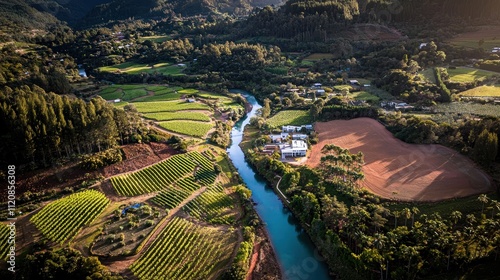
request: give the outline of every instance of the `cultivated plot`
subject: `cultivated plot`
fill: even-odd
[[[319,144],[313,146],[311,156],[306,164],[315,168],[320,162],[322,147],[327,144],[332,144],[349,149],[353,154],[361,151],[364,155],[365,164],[362,168],[366,178],[361,184],[372,192],[384,198],[408,201],[436,201],[458,197],[462,197],[492,191],[492,185],[489,177],[482,171],[476,167],[472,161],[455,151],[440,145],[419,145],[405,143],[396,138],[379,123],[373,119],[359,118],[347,121],[339,120],[315,124],[315,128],[319,135]]]

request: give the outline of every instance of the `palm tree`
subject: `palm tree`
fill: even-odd
[[[402,213],[405,218],[405,226],[407,226],[407,220],[410,219],[410,218],[412,214],[411,210],[408,208],[404,208],[402,211]]]
[[[492,216],[491,218],[493,219],[495,214],[495,210],[500,211],[500,202],[495,200],[493,200],[491,201],[492,205]]]
[[[482,203],[482,207],[481,214],[482,215],[484,210],[484,206],[489,200],[489,199],[485,194],[481,194],[478,198],[477,200]]]
[[[416,207],[412,207],[411,212],[412,212],[411,216],[412,220],[412,227],[413,229],[415,215],[419,213],[420,212],[418,208]]]
[[[400,211],[393,211],[393,214],[395,218],[395,221],[394,228],[398,227],[397,226],[397,219],[400,217],[401,213]]]
[[[453,221],[453,226],[455,226],[462,217],[462,213],[459,211],[453,211],[450,215],[450,217]]]

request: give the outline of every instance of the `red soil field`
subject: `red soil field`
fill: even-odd
[[[319,163],[322,155],[321,150],[324,145],[332,144],[349,149],[353,154],[361,151],[364,155],[365,164],[363,168],[365,178],[361,185],[382,198],[405,201],[437,201],[493,191],[493,187],[489,176],[475,166],[471,160],[455,151],[440,145],[426,145],[408,144],[396,138],[382,125],[375,120],[367,118],[359,118],[351,120],[338,120],[320,123],[316,123],[315,129],[319,134],[319,143],[312,148],[311,156],[307,161],[307,166],[316,167]]]

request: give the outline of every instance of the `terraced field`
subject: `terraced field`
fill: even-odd
[[[214,183],[216,176],[213,165],[214,164],[198,152],[189,152],[191,153],[175,155],[164,161],[138,171],[131,173],[114,177],[111,178],[111,183],[119,195],[126,196],[134,196],[166,189],[175,182],[179,183],[178,181],[184,177],[193,176],[197,183],[203,185],[209,185]]]
[[[233,210],[234,200],[226,194],[221,186],[215,186],[212,188],[207,190],[186,205],[183,209],[192,216],[210,223],[217,224],[232,224],[235,220],[235,213]]]
[[[44,236],[53,241],[58,242],[63,242],[74,237],[78,232],[82,226],[90,224],[106,207],[109,203],[109,199],[101,192],[94,190],[85,190],[57,200],[49,204],[29,220],[42,232]]]
[[[158,121],[181,120],[190,120],[206,122],[210,122],[210,117],[205,114],[201,112],[180,111],[182,112],[166,112],[148,113],[144,114],[145,119],[146,118],[151,119]]]
[[[192,136],[203,138],[214,126],[212,123],[197,122],[193,121],[189,121],[175,120],[177,121],[172,121],[160,122],[159,125],[164,128],[171,131],[182,134]]]
[[[7,255],[9,251],[11,245],[8,243],[8,239],[10,235],[10,231],[9,227],[2,223],[0,223],[0,259],[3,260],[7,259]]]
[[[154,242],[142,256],[131,265],[130,269],[138,279],[144,280],[149,279],[213,279],[218,271],[230,262],[230,258],[235,247],[237,239],[234,233],[228,229],[220,227],[210,227],[198,225],[186,220],[179,218],[173,218]]]
[[[178,100],[176,101],[169,101],[147,102],[138,102],[134,104],[137,109],[140,113],[168,112],[173,112],[187,110],[210,110],[210,108],[205,104],[197,102],[193,103],[189,103],[183,100]]]

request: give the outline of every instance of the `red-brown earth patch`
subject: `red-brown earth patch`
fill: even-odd
[[[361,151],[364,155],[365,164],[363,170],[365,177],[362,185],[375,194],[384,198],[407,201],[436,201],[458,197],[463,197],[492,191],[493,187],[489,176],[481,170],[468,158],[449,148],[439,145],[419,145],[406,143],[396,138],[379,123],[375,120],[367,118],[360,118],[351,120],[338,120],[316,124],[315,129],[319,135],[319,143],[312,148],[311,156],[307,162],[308,167],[316,167],[320,162],[323,145],[332,144],[349,149],[353,154]]]

